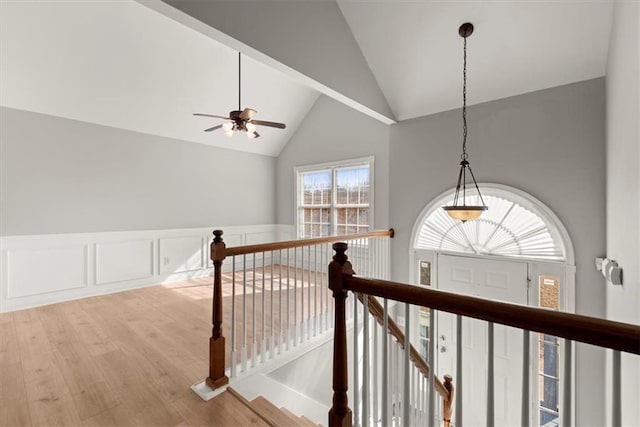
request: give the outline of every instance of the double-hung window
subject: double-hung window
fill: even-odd
[[[369,231],[372,223],[372,195],[373,157],[335,163],[309,166],[296,168],[297,182],[297,214],[298,236],[302,238],[320,237],[332,235],[346,235],[363,233]]]

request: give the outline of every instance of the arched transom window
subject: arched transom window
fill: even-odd
[[[479,219],[463,222],[453,220],[440,206],[451,204],[453,193],[445,194],[432,202],[417,233],[414,248],[421,249],[469,253],[484,255],[495,255],[550,260],[566,260],[565,252],[561,237],[558,231],[545,214],[544,209],[522,195],[502,188],[482,187],[483,199],[489,208]],[[467,197],[467,204],[480,204],[477,196]]]

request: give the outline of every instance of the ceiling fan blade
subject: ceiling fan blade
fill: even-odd
[[[222,128],[223,125],[221,124],[204,130],[206,132],[208,132],[216,130]]]
[[[283,129],[287,128],[286,127],[285,123],[280,123],[267,121],[255,120],[251,120],[251,123],[258,125],[272,127]]]
[[[258,111],[249,108],[245,108],[240,114],[240,118],[244,120],[250,120],[257,112]]]
[[[227,120],[230,118],[223,116],[215,115],[200,113],[193,113],[194,116],[199,116],[216,118],[227,119]]]

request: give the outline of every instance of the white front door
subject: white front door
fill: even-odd
[[[452,374],[457,388],[455,399],[461,398],[458,390],[462,389],[463,426],[486,426],[487,404],[488,341],[487,322],[465,317],[462,321],[462,382],[455,380],[460,377],[456,371],[456,316],[448,313],[439,313],[437,319],[438,325],[437,342],[437,374],[441,378],[446,374]],[[528,266],[526,262],[482,259],[469,257],[437,254],[437,287],[442,290],[475,296],[488,299],[528,305]],[[522,383],[522,346],[523,336],[521,330],[495,324],[494,329],[494,394],[495,426],[511,426],[520,424]]]

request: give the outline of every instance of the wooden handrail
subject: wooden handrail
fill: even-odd
[[[227,385],[229,380],[225,373],[225,338],[223,334],[222,273],[223,263],[227,256],[232,256],[253,253],[258,253],[290,248],[303,247],[346,240],[354,240],[367,238],[394,237],[394,229],[359,234],[342,236],[334,236],[311,239],[287,241],[227,248],[222,237],[224,233],[220,230],[213,230],[214,238],[210,246],[210,258],[213,262],[214,270],[212,309],[212,334],[209,341],[209,375],[206,379],[206,383],[212,390]]]
[[[428,379],[430,367],[414,346],[410,344],[410,358],[421,373]],[[381,326],[384,326],[384,311],[382,305],[374,298],[369,298],[368,303],[369,311],[376,320]],[[397,324],[389,317],[387,318],[389,333],[394,336],[403,349],[405,346],[405,335]],[[449,393],[438,377],[434,376],[435,380],[434,388],[445,400],[449,398]],[[357,293],[358,299],[363,302],[363,293]]]
[[[240,246],[226,248],[225,253],[226,256],[234,256],[246,254],[264,252],[301,247],[310,246],[326,243],[332,243],[340,241],[361,239],[365,238],[394,237],[394,229],[375,231],[366,233],[349,235],[323,237],[319,238],[295,240]]]
[[[344,274],[344,288],[354,292],[363,293],[407,303],[428,307],[438,310],[523,329],[565,338],[572,340],[640,355],[640,326],[581,315],[519,305],[426,288],[419,286],[375,279],[367,279]]]

